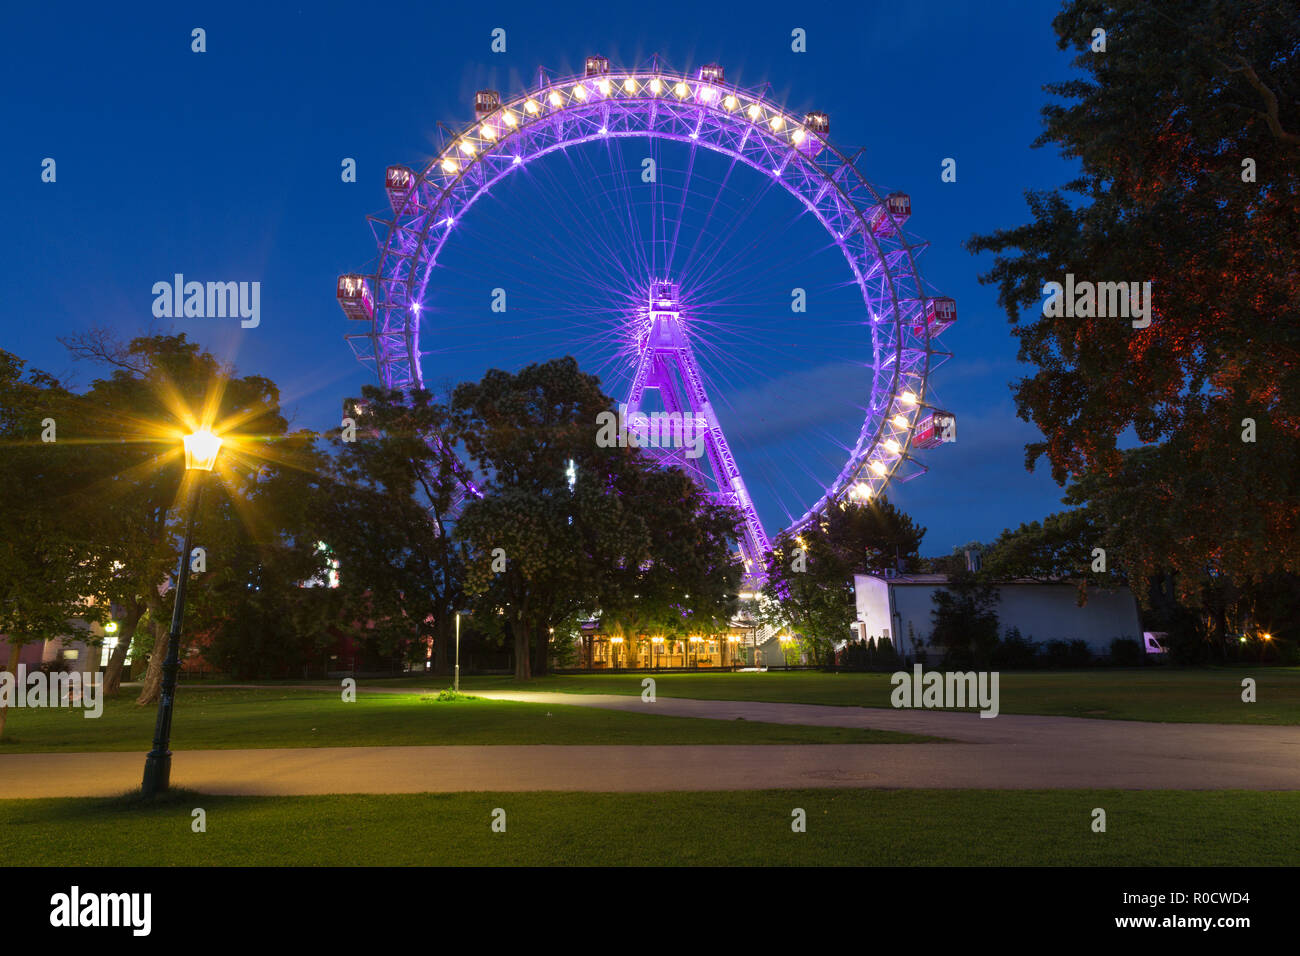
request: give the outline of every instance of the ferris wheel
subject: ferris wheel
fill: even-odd
[[[684,75],[652,62],[632,70],[612,70],[606,57],[589,56],[583,74],[555,79],[541,72],[536,86],[506,101],[493,89],[475,94],[475,122],[445,137],[436,155],[419,167],[389,166],[384,177],[392,214],[370,218],[379,253],[372,272],[340,275],[335,292],[346,316],[360,327],[346,336],[356,355],[390,389],[425,387],[437,358],[457,356],[456,370],[466,369],[466,350],[546,358],[585,349],[646,451],[689,471],[717,500],[736,507],[744,519],[739,545],[748,570],[762,569],[771,531],[796,533],[831,508],[878,498],[888,486],[926,471],[914,453],[955,439],[955,417],[931,403],[929,376],[949,356],[937,339],[956,319],[955,301],[932,293],[916,267],[926,243],[905,232],[912,205],[905,192],[880,193],[857,169],[855,159],[830,144],[827,113],[792,114],[771,100],[769,91],[729,85],[717,63]],[[494,333],[475,327],[463,288],[490,270],[501,298],[512,283],[540,303]],[[806,281],[777,305],[767,290],[818,273],[829,254],[838,276],[820,280],[825,312],[798,308]],[[799,435],[796,393],[815,416],[820,402],[841,401],[853,431],[826,435],[815,421]],[[746,413],[758,404],[783,438],[769,441]],[[457,262],[457,242],[473,245],[475,230],[487,253]],[[664,421],[695,442],[655,440]],[[796,216],[764,213],[775,192]],[[478,494],[468,468],[461,473],[465,495]],[[643,157],[631,143],[650,144]]]

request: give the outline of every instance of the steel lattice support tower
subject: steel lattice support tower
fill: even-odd
[[[740,547],[748,571],[760,573],[770,546],[710,401],[681,313],[677,287],[669,281],[652,283],[648,312],[637,318],[641,325],[637,339],[636,369],[628,397],[626,415],[628,431],[637,434],[640,445],[664,464],[681,467],[709,492],[715,502],[737,508],[743,519]],[[663,430],[643,407],[646,390],[657,390],[665,416],[679,416],[683,428],[665,445]],[[702,436],[703,454],[691,458],[691,436]]]

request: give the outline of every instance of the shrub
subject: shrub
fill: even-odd
[[[1143,663],[1145,655],[1142,645],[1136,640],[1129,638],[1115,638],[1110,645],[1110,657],[1113,664],[1120,666],[1135,666]]]
[[[992,657],[993,666],[1011,669],[1031,668],[1037,661],[1039,646],[1030,638],[1023,637],[1018,628],[1013,626],[995,648]]]
[[[435,698],[431,698],[427,696],[421,698],[425,700],[434,699],[439,702],[455,702],[473,700],[477,700],[477,697],[459,692],[451,688],[447,688],[439,691]]]
[[[878,666],[897,666],[899,658],[890,639],[880,638],[877,642],[872,654],[874,664]]]

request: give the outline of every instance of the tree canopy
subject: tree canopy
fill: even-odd
[[[1013,386],[1019,415],[1039,426],[1044,438],[1026,447],[1027,467],[1045,455],[1058,482],[1079,479],[1091,495],[1110,485],[1103,521],[1148,527],[1151,535],[1126,534],[1128,570],[1142,584],[1160,567],[1180,574],[1183,596],[1193,601],[1207,568],[1242,579],[1300,569],[1300,296],[1300,201],[1300,7],[1271,0],[1191,0],[1174,13],[1161,4],[1072,0],[1053,21],[1062,48],[1075,48],[1082,76],[1047,87],[1061,100],[1043,108],[1045,128],[1036,145],[1054,145],[1080,165],[1080,175],[1059,189],[1027,192],[1031,222],[970,239],[969,250],[998,254],[983,282],[995,283],[1020,344],[1020,357],[1038,369]],[[1044,284],[1069,275],[1092,282],[1151,283],[1151,324],[1138,329],[1128,319],[1043,314]],[[1093,30],[1106,30],[1105,52],[1093,51]],[[1140,455],[1122,453],[1133,437],[1146,446]]]

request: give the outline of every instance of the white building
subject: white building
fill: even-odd
[[[1023,637],[1041,645],[1051,641],[1085,640],[1094,656],[1108,655],[1113,638],[1129,638],[1141,644],[1143,637],[1136,600],[1128,588],[1089,588],[1085,606],[1078,607],[1078,589],[1075,585],[1018,581],[995,584],[1000,595],[996,607],[1001,637],[1016,626]],[[891,640],[899,654],[913,655],[912,637],[930,654],[929,639],[933,626],[933,593],[948,584],[946,574],[899,575],[894,576],[854,575],[858,635],[872,641],[884,637]]]

